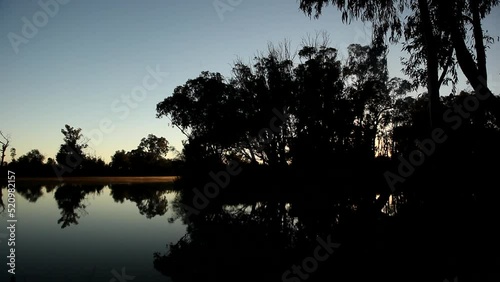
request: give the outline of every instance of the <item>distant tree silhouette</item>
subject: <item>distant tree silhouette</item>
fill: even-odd
[[[18,162],[22,164],[25,163],[31,165],[39,165],[39,166],[43,165],[44,159],[45,161],[45,156],[42,155],[39,150],[35,149],[33,149],[24,155],[20,157],[19,156]]]
[[[102,158],[95,156],[88,156],[88,155],[82,160],[81,173],[82,175],[91,176],[104,176],[109,174],[109,170],[108,166],[104,161]]]
[[[9,147],[11,139],[9,135],[5,135],[1,130],[0,133],[0,141],[1,149],[0,147],[1,153],[0,166],[4,166],[4,161],[6,152],[8,147]]]
[[[45,163],[45,157],[38,149],[34,149],[21,156],[17,159],[13,158],[11,162],[7,166],[9,170],[15,171],[18,177],[37,176],[52,176],[53,172],[52,168],[49,163]]]
[[[141,141],[137,149],[150,155],[153,159],[157,160],[167,156],[168,153],[171,149],[167,140],[163,137],[158,137],[153,134],[150,134],[146,137],[141,139]]]
[[[163,137],[158,137],[150,133],[147,137],[141,139],[140,143],[137,148],[128,152],[121,150],[115,152],[111,159],[110,167],[113,173],[120,175],[172,175],[174,168],[174,162],[166,158],[167,154],[174,148],[169,146],[169,142]]]
[[[129,155],[125,150],[117,150],[113,156],[111,156],[111,160],[110,167],[116,172],[124,174],[128,174],[129,173],[131,169],[131,165]]]
[[[166,158],[167,154],[175,149],[169,145],[168,141],[163,137],[158,137],[152,134],[142,139],[137,148],[129,152],[123,150],[117,151],[111,158],[111,163],[108,164],[100,157],[87,154],[83,151],[87,146],[80,128],[76,129],[66,124],[65,129],[61,130],[64,136],[64,144],[61,145],[55,159],[50,157],[45,162],[45,156],[41,154],[39,150],[34,149],[17,159],[15,157],[15,149],[10,151],[12,160],[5,169],[16,171],[19,177],[54,177],[54,173],[61,172],[67,176],[110,176],[114,175],[121,176],[172,175],[176,175],[181,167],[183,162],[181,158],[171,159]]]
[[[59,151],[56,155],[56,159],[57,163],[61,166],[69,166],[73,169],[81,169],[82,164],[81,163],[86,156],[83,150],[88,146],[81,133],[82,129],[72,127],[66,124],[65,129],[61,129],[61,132],[64,136],[64,143],[60,147]]]
[[[16,150],[15,148],[11,148],[10,151],[11,161],[15,161],[16,159],[15,160],[16,154]]]
[[[52,167],[56,165],[57,165],[56,161],[52,158],[49,157],[47,160],[46,165]]]

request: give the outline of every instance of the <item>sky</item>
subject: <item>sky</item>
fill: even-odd
[[[370,25],[355,21],[349,25],[342,23],[340,14],[333,8],[327,8],[319,19],[312,19],[302,13],[297,0],[185,0],[181,1],[165,0],[37,0],[0,0],[0,131],[11,136],[11,146],[17,149],[17,158],[35,148],[47,157],[54,157],[63,141],[61,130],[67,124],[76,128],[82,128],[83,135],[89,138],[87,153],[103,158],[107,163],[115,151],[123,149],[128,151],[136,148],[142,138],[150,134],[165,137],[177,150],[181,150],[184,137],[179,130],[170,126],[167,118],[156,119],[156,104],[172,94],[175,87],[183,84],[189,79],[195,78],[203,71],[219,72],[228,78],[231,74],[231,64],[239,58],[248,63],[260,51],[265,51],[269,42],[276,43],[289,39],[293,48],[298,48],[305,37],[324,31],[330,35],[332,47],[339,49],[344,59],[347,46],[352,43],[366,44],[370,43]],[[495,94],[500,92],[499,73],[500,45],[496,42],[488,51],[489,84]],[[400,70],[401,45],[391,46],[388,58],[389,76],[405,77]],[[484,23],[484,28],[496,39],[499,35],[499,6]],[[462,75],[459,89],[468,88]]]

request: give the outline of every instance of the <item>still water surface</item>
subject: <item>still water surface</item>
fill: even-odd
[[[119,275],[134,276],[133,281],[170,281],[170,279],[156,271],[153,266],[153,253],[164,252],[166,244],[178,241],[186,232],[186,227],[178,220],[174,220],[170,205],[177,193],[170,190],[172,183],[143,184],[145,183],[103,185],[81,184],[74,183],[61,185],[25,184],[18,182],[16,196],[16,231],[15,235],[16,281],[38,282],[47,281],[55,282],[60,281],[84,282],[95,281],[122,281]],[[6,256],[10,248],[6,237],[8,232],[7,191],[6,187],[2,187],[2,200],[4,207],[0,207],[0,229],[1,270],[0,281],[9,281],[8,269]]]
[[[185,210],[183,204],[201,205],[201,197],[191,194],[188,185],[179,193],[174,191],[172,182],[152,183],[137,178],[132,182],[79,182],[74,179],[71,183],[16,182],[16,281],[25,282],[73,282],[238,281],[242,282],[269,281],[299,282],[332,281],[440,282],[458,275],[456,270],[468,270],[458,281],[498,281],[500,264],[486,256],[477,255],[490,253],[497,257],[498,235],[489,222],[498,222],[498,218],[483,212],[471,218],[468,228],[463,227],[462,213],[455,217],[449,211],[441,215],[408,212],[407,200],[402,194],[389,199],[389,203],[379,212],[374,212],[370,199],[377,198],[374,191],[368,197],[336,194],[327,192],[282,192],[271,189],[264,194],[258,187],[236,186],[212,199],[194,216],[188,217],[192,210]],[[1,190],[0,213],[0,281],[11,281],[7,271],[8,237],[7,222],[9,218],[7,190],[4,186]],[[478,273],[493,280],[468,280],[464,278]],[[455,269],[448,266],[451,260],[462,261]],[[457,249],[466,239],[475,244]],[[448,222],[460,224],[460,232],[455,232],[456,228]],[[475,205],[469,211],[485,209],[479,205]],[[380,270],[387,269],[390,264],[391,276]],[[473,267],[481,267],[480,273]]]

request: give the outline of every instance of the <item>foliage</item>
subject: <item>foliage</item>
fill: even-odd
[[[60,145],[60,149],[56,155],[56,159],[57,163],[61,166],[69,166],[75,169],[81,169],[81,160],[85,159],[86,157],[84,150],[88,146],[81,133],[82,129],[72,127],[66,124],[64,129],[61,129],[61,133],[65,136],[63,139],[64,143]]]
[[[391,41],[396,42],[404,35],[403,49],[409,52],[409,57],[403,60],[405,74],[409,75],[413,80],[413,86],[426,85],[429,94],[430,126],[437,126],[441,124],[440,86],[451,82],[455,93],[455,85],[458,80],[456,66],[459,66],[474,89],[480,89],[485,93],[492,94],[487,85],[486,48],[493,40],[482,27],[482,21],[500,1],[496,0],[481,1],[475,0],[434,1],[420,0],[416,1],[392,0],[383,1],[371,0],[344,1],[339,0],[300,0],[300,9],[308,15],[320,16],[324,7],[330,4],[342,12],[342,21],[347,22],[353,19],[372,22],[374,43],[389,32]]]
[[[338,51],[327,45],[328,39],[321,42],[317,39],[304,44],[298,53],[298,64],[294,59],[296,55],[289,52],[290,48],[286,42],[277,46],[270,45],[267,52],[255,57],[253,66],[238,61],[234,64],[232,77],[226,79],[217,73],[202,72],[198,78],[188,80],[185,84],[176,88],[173,94],[157,104],[157,117],[167,117],[188,137],[183,153],[186,162],[199,167],[219,164],[235,159],[248,164],[261,164],[273,167],[285,167],[291,164],[298,167],[306,167],[323,162],[341,163],[350,158],[373,159],[376,154],[376,138],[388,140],[387,129],[391,123],[391,113],[394,109],[395,100],[410,91],[410,83],[402,79],[388,77],[386,53],[388,48],[381,41],[369,46],[349,45],[349,56],[344,64],[337,58]]]
[[[177,163],[171,160],[166,159],[166,156],[169,152],[174,150],[173,147],[169,146],[169,142],[163,137],[158,137],[150,133],[147,137],[141,139],[140,143],[137,148],[128,152],[124,150],[118,150],[111,158],[110,168],[113,174],[122,175],[173,175],[174,171],[173,163]]]

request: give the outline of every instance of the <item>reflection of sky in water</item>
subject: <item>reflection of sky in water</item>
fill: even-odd
[[[175,242],[185,234],[185,228],[178,219],[171,225],[166,220],[173,216],[171,204],[175,193],[166,194],[169,204],[167,214],[149,219],[139,213],[136,203],[126,200],[122,203],[116,203],[110,194],[111,190],[106,186],[98,194],[88,193],[82,202],[86,207],[84,212],[76,211],[82,216],[78,219],[79,225],[71,225],[63,229],[58,221],[61,216],[61,212],[54,197],[55,189],[49,193],[43,188],[43,195],[34,203],[28,201],[20,195],[16,193],[16,212],[18,221],[16,225],[16,281],[38,282],[47,281],[55,282],[60,281],[82,282],[97,281],[109,281],[114,277],[111,272],[114,268],[120,274],[124,266],[128,275],[137,277],[133,281],[169,281],[153,268],[153,252],[166,252],[166,243]],[[1,237],[0,247],[1,281],[6,281],[7,265],[7,240]],[[0,214],[0,234],[6,234],[7,215],[7,210]],[[7,209],[7,190],[2,188],[2,197]]]

